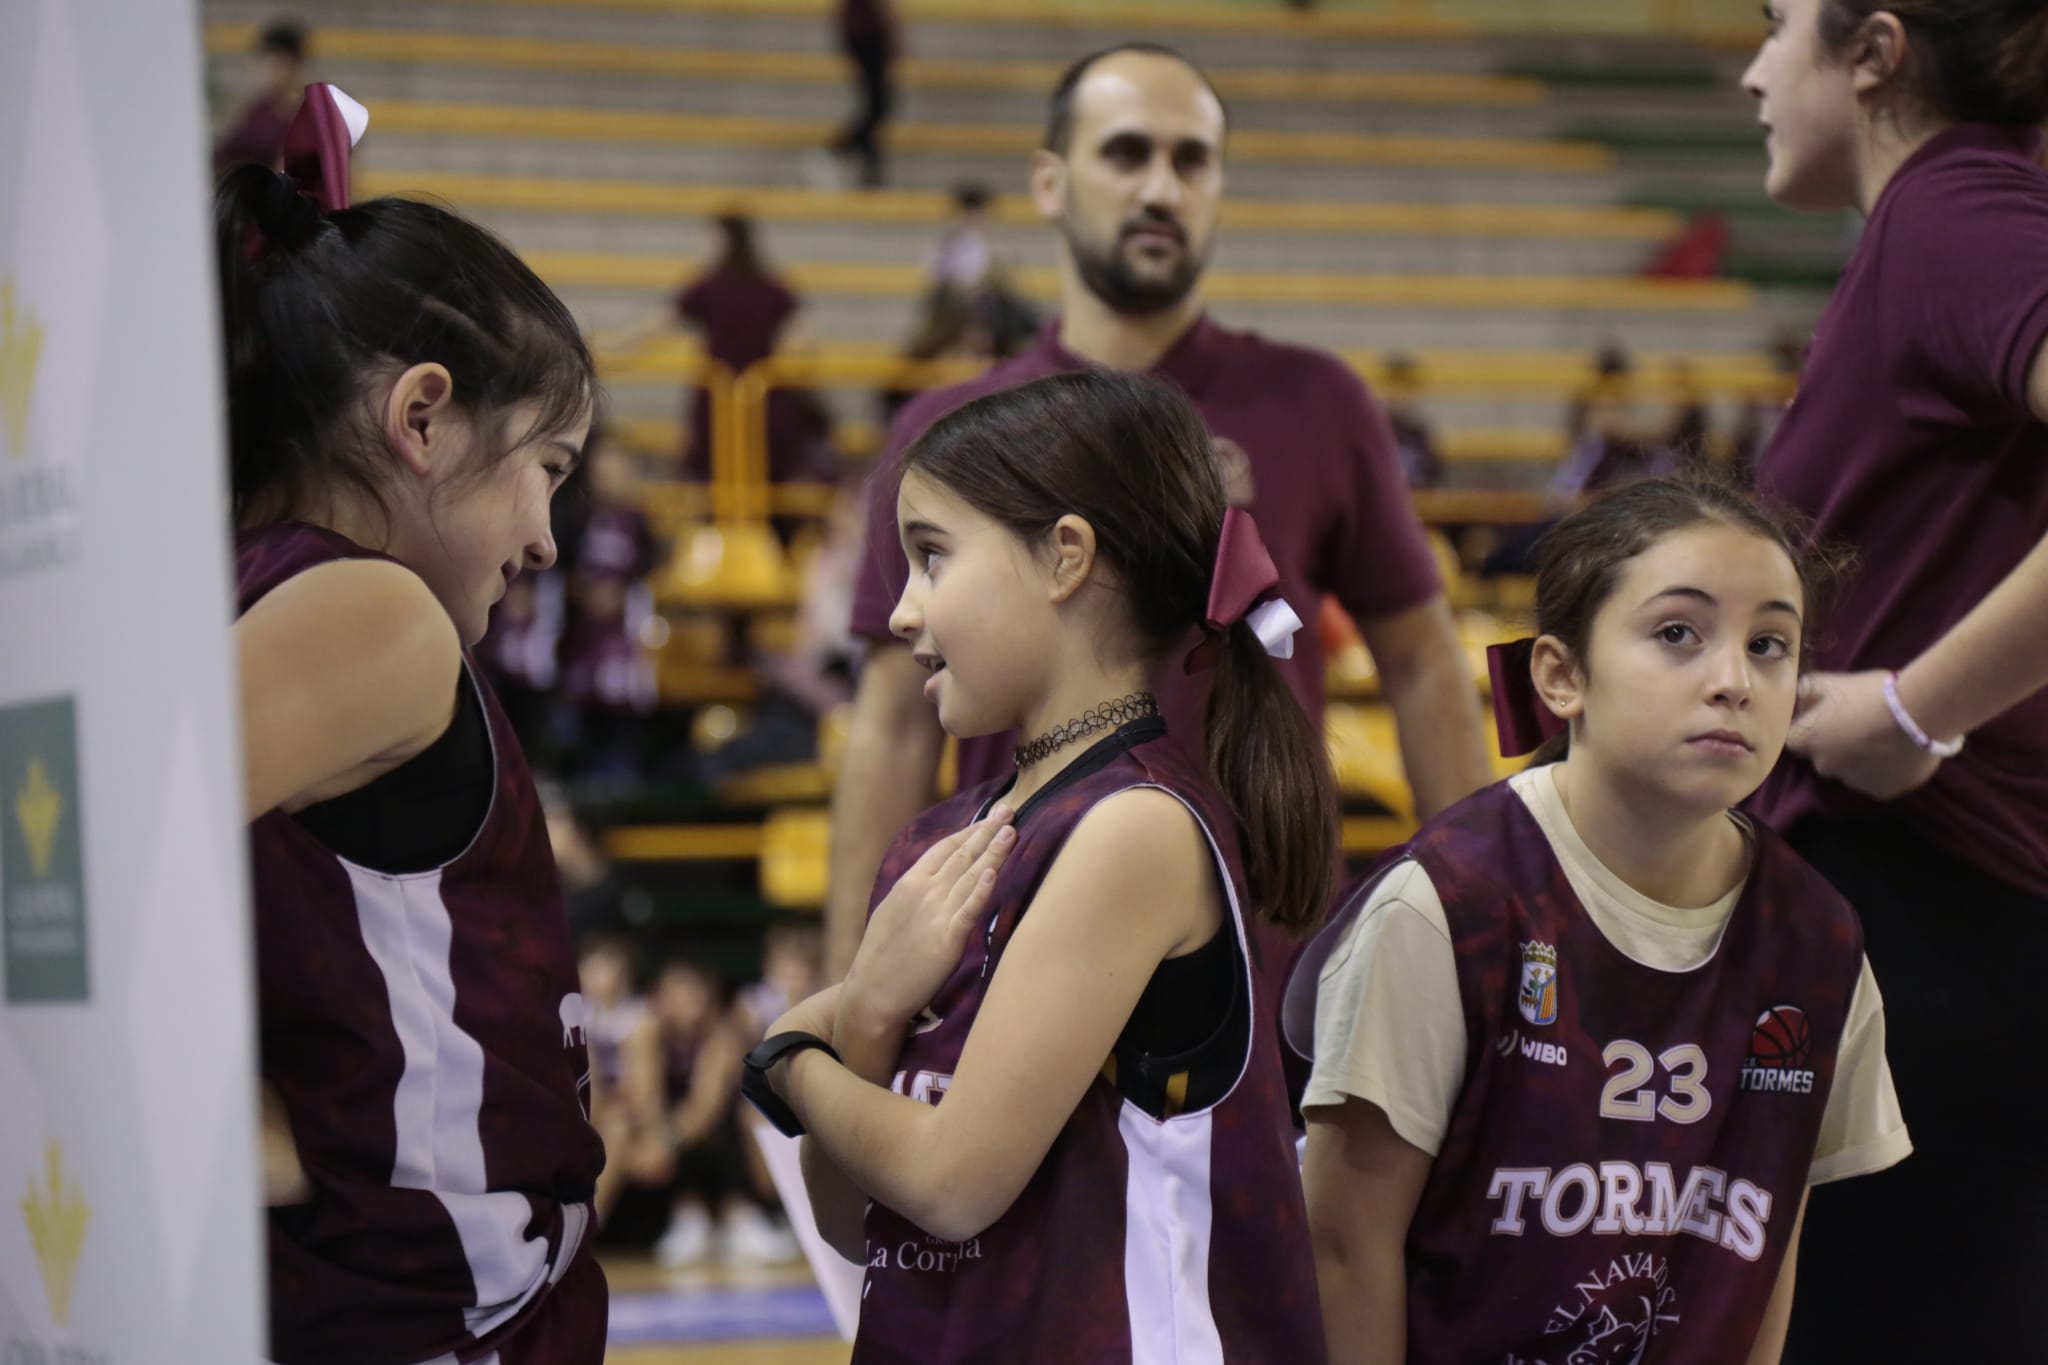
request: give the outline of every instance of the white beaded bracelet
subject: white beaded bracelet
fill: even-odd
[[[1883,686],[1884,697],[1897,726],[1917,747],[1942,759],[1952,758],[1964,748],[1964,739],[1960,737],[1950,741],[1936,741],[1908,713],[1898,693],[1898,675],[1896,671],[1888,673]]]

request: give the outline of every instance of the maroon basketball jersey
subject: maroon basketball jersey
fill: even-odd
[[[981,1000],[1021,917],[1075,826],[1101,799],[1137,787],[1161,788],[1187,805],[1207,833],[1231,914],[1223,929],[1235,949],[1240,994],[1213,1041],[1178,1057],[1152,1056],[1121,1040],[1017,1201],[980,1236],[961,1243],[941,1240],[876,1202],[865,1223],[868,1266],[854,1359],[861,1365],[1014,1365],[1122,1362],[1323,1361],[1324,1347],[1291,1119],[1270,1008],[1254,994],[1236,827],[1227,805],[1152,719],[1128,724],[1075,761],[1017,812],[1017,842],[998,876],[984,926],[904,1047],[893,1086],[933,1105],[942,1102]],[[878,877],[874,905],[931,844],[979,818],[1008,784],[997,782],[961,794],[920,817],[895,842]]]
[[[586,1342],[561,1365],[599,1365],[605,1300],[601,1277],[583,1251],[603,1149],[585,1114],[586,1057],[583,1006],[555,867],[533,783],[504,714],[465,653],[465,685],[477,688],[487,715],[496,771],[490,810],[469,848],[439,869],[410,875],[386,875],[342,860],[284,811],[273,811],[250,825],[263,1078],[282,1096],[315,1196],[306,1204],[269,1210],[272,1357],[282,1365],[489,1361],[538,1318],[552,1341]],[[379,557],[322,528],[282,523],[242,533],[236,549],[240,613],[298,573],[338,559]],[[543,1309],[573,1267],[578,1292],[561,1300],[575,1324]]]
[[[1453,939],[1468,1039],[1464,1084],[1408,1233],[1408,1360],[1416,1365],[1723,1365],[1746,1358],[1769,1301],[1807,1182],[1862,955],[1860,928],[1849,904],[1766,828],[1755,831],[1754,867],[1712,958],[1688,972],[1661,972],[1625,956],[1595,926],[1522,798],[1502,782],[1433,819],[1407,848],[1438,889]]]

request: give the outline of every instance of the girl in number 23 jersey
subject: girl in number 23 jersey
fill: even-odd
[[[1778,1361],[1793,1289],[1792,1262],[1809,1185],[1883,1169],[1909,1152],[1883,1054],[1883,1013],[1850,905],[1768,830],[1733,812],[1776,763],[1793,717],[1804,631],[1815,606],[1792,541],[1744,498],[1712,484],[1642,482],[1562,522],[1543,543],[1538,582],[1539,639],[1502,650],[1495,676],[1506,752],[1526,752],[1544,730],[1555,732],[1537,766],[1442,813],[1352,896],[1297,969],[1288,1002],[1288,1036],[1314,1047],[1304,1171],[1332,1358],[1364,1365],[1736,1365]]]

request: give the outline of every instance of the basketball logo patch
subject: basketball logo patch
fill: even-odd
[[[1518,1003],[1521,1014],[1531,1025],[1548,1025],[1556,1020],[1558,1012],[1558,967],[1556,949],[1539,941],[1522,944],[1522,963]]]
[[[1759,1014],[1753,1028],[1749,1054],[1742,1071],[1740,1089],[1746,1092],[1812,1094],[1814,1074],[1807,1066],[1812,1050],[1811,1024],[1802,1009],[1794,1005],[1782,1004],[1768,1007]]]

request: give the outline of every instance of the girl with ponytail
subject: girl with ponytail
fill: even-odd
[[[1996,1100],[2036,1067],[2030,1048],[2038,983],[2048,971],[2048,603],[2048,171],[2041,163],[2043,122],[2048,122],[2048,5],[2039,0],[1770,0],[1770,31],[1744,79],[1768,131],[1766,189],[1789,208],[1863,215],[1864,231],[1816,327],[1798,394],[1757,464],[1758,489],[1814,519],[1820,534],[1854,552],[1863,566],[1816,657],[1782,764],[1754,808],[1854,903],[1894,1016],[1892,1062],[1920,1155],[1883,1177],[1817,1193],[1791,1341],[1797,1359],[2048,1359],[2048,1322],[2029,1309],[2048,1272],[2048,1178],[2031,1125]],[[1949,1252],[1958,1228],[1966,1229],[1969,1255]]]
[[[1321,914],[1335,857],[1335,787],[1321,739],[1273,665],[1301,623],[1273,591],[1278,578],[1249,515],[1230,509],[1204,426],[1176,393],[1150,380],[1089,370],[1046,379],[974,401],[935,424],[905,455],[895,507],[911,575],[890,624],[931,674],[925,690],[949,734],[1021,733],[1016,775],[962,793],[912,822],[885,858],[862,947],[845,982],[793,1009],[749,1059],[747,1093],[787,1132],[807,1131],[804,1164],[822,1231],[868,1271],[855,1359],[869,1362],[1323,1359],[1294,1134],[1270,1003],[1256,996],[1252,917],[1301,931]],[[1173,744],[1147,686],[1160,666],[1215,671],[1202,743]]]
[[[393,199],[350,204],[347,159],[367,115],[338,91],[313,85],[286,142],[284,173],[253,165],[229,173],[216,197],[238,598],[236,627],[257,958],[272,1359],[280,1365],[389,1365],[428,1360],[499,1365],[598,1365],[604,1356],[607,1287],[587,1245],[603,1145],[589,1123],[583,1003],[544,815],[513,730],[470,654],[512,578],[553,562],[548,503],[578,459],[592,420],[593,365],[568,311],[507,248],[476,226],[436,206]]]
[[[1495,653],[1494,690],[1503,753],[1539,752],[1537,764],[1437,815],[1354,889],[1299,963],[1284,1007],[1289,1041],[1314,1052],[1303,1168],[1331,1359],[1359,1365],[1652,1361],[1776,1365],[1782,1352],[1809,1189],[1885,1170],[1912,1150],[1885,1065],[1885,1016],[1849,904],[1777,837],[1735,810],[1779,760],[1825,575],[1797,536],[1738,492],[1708,481],[1642,481],[1561,521],[1538,546],[1537,636]]]

